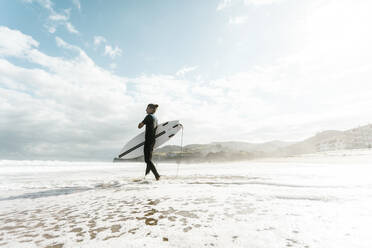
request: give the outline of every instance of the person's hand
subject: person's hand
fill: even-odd
[[[142,122],[138,124],[138,127],[139,129],[143,127],[144,125],[144,123]]]

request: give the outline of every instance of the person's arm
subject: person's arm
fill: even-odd
[[[139,129],[142,128],[145,124],[146,126],[149,121],[149,115],[147,115],[142,122],[138,124],[138,127]]]

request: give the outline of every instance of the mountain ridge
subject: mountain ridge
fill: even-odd
[[[181,147],[176,145],[169,145],[158,148],[154,152],[154,158],[158,161],[167,161],[172,162],[181,160],[185,162],[201,162],[245,160],[263,157],[272,157],[291,156],[310,153],[346,149],[372,148],[372,123],[359,127],[343,131],[333,130],[328,130],[320,132],[304,140],[296,142],[289,142],[276,140],[260,143],[254,143],[238,141],[213,142],[206,144],[190,144],[183,147],[181,153]],[[144,161],[142,157],[129,161]]]

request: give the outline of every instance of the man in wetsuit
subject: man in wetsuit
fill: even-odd
[[[154,114],[159,106],[156,104],[148,104],[147,109],[146,108],[147,115],[142,122],[138,124],[138,128],[142,128],[145,124],[146,126],[145,136],[144,151],[144,159],[147,166],[146,168],[145,177],[150,171],[151,170],[152,171],[157,181],[161,178],[157,171],[152,161],[151,162],[153,149],[155,142],[155,134],[157,126],[157,120]]]

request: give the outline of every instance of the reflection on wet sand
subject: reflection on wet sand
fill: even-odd
[[[167,227],[187,233],[194,229],[205,228],[218,216],[224,214],[209,210],[209,206],[216,205],[232,204],[232,209],[228,209],[231,218],[236,214],[248,214],[252,209],[247,210],[244,206],[235,205],[231,202],[220,202],[212,196],[198,197],[187,196],[152,198],[144,198],[138,197],[132,193],[134,189],[138,191],[146,191],[148,188],[143,188],[143,184],[131,181],[120,184],[116,182],[97,185],[94,189],[90,188],[79,188],[73,187],[46,191],[6,198],[2,200],[17,201],[23,199],[38,201],[39,208],[25,208],[21,211],[9,211],[0,215],[0,246],[6,246],[8,241],[33,244],[38,247],[63,247],[64,243],[60,243],[64,236],[69,235],[72,241],[78,243],[88,240],[100,239],[104,241],[134,235],[138,232],[142,232],[144,228]],[[58,201],[58,197],[70,195],[72,196],[77,193],[83,200],[78,202],[70,201],[64,202]],[[155,238],[159,237],[150,231],[145,235]],[[121,194],[124,199],[120,197],[109,197],[113,194]],[[169,242],[169,237],[161,237],[162,241]],[[179,180],[182,185],[192,183]],[[45,201],[48,197],[57,201]],[[160,184],[152,187],[154,188],[163,186]],[[131,197],[125,197],[128,192]],[[109,195],[103,192],[108,190]],[[93,191],[97,194],[89,194]],[[170,183],[178,183],[174,181]]]

